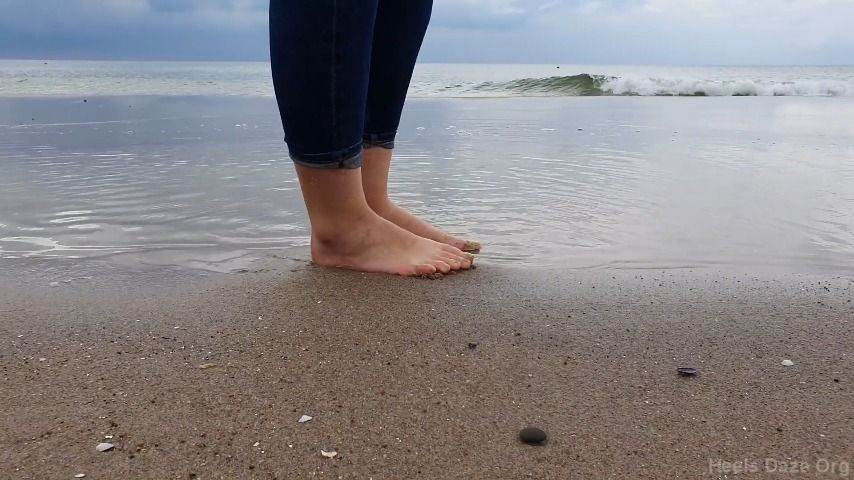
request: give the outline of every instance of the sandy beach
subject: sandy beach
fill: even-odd
[[[271,97],[129,95],[129,96],[0,98],[0,474],[0,479],[94,479],[513,479],[848,478],[854,458],[854,303],[854,178],[851,98],[764,97],[674,98],[655,97],[411,99],[401,125],[391,188],[395,201],[450,231],[485,242],[476,270],[431,281],[317,269],[308,262],[308,223]],[[545,445],[524,445],[517,434],[530,425],[548,433]],[[680,366],[699,370],[693,378],[678,375]]]
[[[796,461],[810,470],[794,478],[846,478],[854,455],[852,280],[844,277],[793,275],[762,276],[708,271],[518,269],[490,266],[432,281],[317,269],[298,256],[248,273],[207,277],[172,277],[151,272],[149,283],[97,276],[56,287],[21,287],[6,276],[0,294],[1,374],[0,477],[17,479],[108,478],[172,479],[291,478],[561,479],[566,478],[789,478],[779,470]],[[540,427],[550,435],[544,446],[523,445],[516,435],[525,426]],[[733,475],[736,464],[756,465],[757,472]],[[679,377],[677,367],[697,367],[697,377]],[[113,451],[97,452],[98,442],[114,443]],[[338,452],[334,459],[321,456],[321,450]],[[314,419],[299,424],[302,414]]]

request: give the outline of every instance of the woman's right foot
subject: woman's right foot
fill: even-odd
[[[416,276],[443,273],[471,268],[474,256],[449,245],[418,236],[372,212],[363,214],[363,218],[353,219],[346,225],[338,225],[335,229],[322,232],[312,232],[311,251],[313,263],[321,266],[344,268],[360,271],[388,273],[407,276]]]

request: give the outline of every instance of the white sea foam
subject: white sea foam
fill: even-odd
[[[716,81],[688,78],[651,78],[631,75],[605,80],[600,87],[605,94],[650,96],[667,95],[745,96],[846,96],[854,94],[851,87],[846,82],[831,80],[813,80],[774,82],[745,79]]]

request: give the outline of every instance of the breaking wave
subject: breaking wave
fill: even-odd
[[[845,82],[828,80],[792,81],[784,81],[774,82],[744,79],[724,81],[681,78],[619,77],[600,75],[581,74],[577,75],[519,79],[503,82],[484,82],[471,87],[468,93],[479,95],[488,94],[507,96],[847,96],[854,93],[854,89]]]

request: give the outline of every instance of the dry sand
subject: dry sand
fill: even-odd
[[[7,279],[0,293],[0,479],[67,479],[84,472],[87,479],[371,478],[375,479],[768,478],[765,459],[805,462],[808,472],[774,478],[845,478],[840,470],[854,462],[854,303],[852,279],[779,275],[767,277],[709,272],[521,270],[488,266],[433,281],[304,268],[226,276],[200,281],[161,282],[158,288],[97,278],[50,288],[21,287]],[[550,435],[545,446],[526,446],[516,439],[520,428],[537,425]],[[732,474],[733,462],[746,461],[760,470],[750,475]],[[679,377],[676,367],[698,367],[698,377]],[[104,454],[94,448],[102,440],[116,445]],[[836,463],[836,473],[823,473],[823,460]],[[334,459],[322,457],[321,450],[338,452]],[[306,413],[313,421],[297,422]]]

